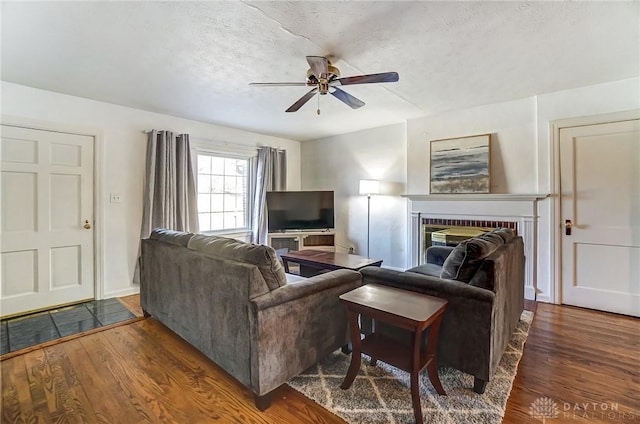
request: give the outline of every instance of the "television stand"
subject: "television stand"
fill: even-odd
[[[267,244],[276,250],[285,253],[291,251],[305,250],[306,249],[320,250],[328,252],[335,252],[335,230],[303,230],[301,231],[293,231],[268,233]]]

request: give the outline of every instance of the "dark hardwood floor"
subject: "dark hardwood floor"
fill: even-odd
[[[575,423],[640,423],[640,319],[619,315],[579,308],[538,303],[534,319],[506,410],[504,423],[525,423],[542,422],[540,418],[534,420],[530,415],[532,403],[541,398],[550,398],[556,403],[559,415],[548,422]]]
[[[2,378],[2,423],[67,423],[203,423],[212,422],[235,423],[345,423],[286,385],[276,391],[271,408],[261,413],[254,407],[251,393],[205,357],[154,319],[150,318],[27,352],[0,362]],[[532,402],[544,397],[555,401],[559,415],[553,422],[616,422],[640,423],[640,320],[627,317],[576,308],[539,304],[507,407],[504,423],[540,423],[543,419],[530,416]],[[120,299],[137,315],[140,311],[138,295]]]

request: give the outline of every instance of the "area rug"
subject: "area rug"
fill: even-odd
[[[339,389],[350,363],[350,355],[344,355],[338,350],[325,360],[289,381],[290,386],[348,422],[354,424],[399,424],[415,422],[411,400],[409,374],[379,361],[376,367],[369,366],[369,357],[363,355],[361,370],[349,390]],[[533,312],[525,310],[495,373],[482,396],[473,392],[473,377],[451,368],[439,368],[439,377],[448,396],[439,396],[431,384],[425,370],[420,375],[420,394],[424,423],[483,423],[500,423],[502,419],[533,317]]]

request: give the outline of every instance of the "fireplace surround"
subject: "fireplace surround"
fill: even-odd
[[[410,254],[410,267],[417,266],[424,262],[425,234],[424,225],[441,225],[445,227],[473,227],[490,228],[505,227],[514,229],[523,238],[525,251],[525,299],[535,300],[536,292],[537,248],[537,231],[538,213],[537,202],[548,195],[530,194],[444,194],[442,195],[403,195],[410,201],[409,210],[410,228],[409,232]]]

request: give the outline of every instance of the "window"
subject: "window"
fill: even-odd
[[[249,165],[249,159],[228,156],[198,153],[197,158],[198,177],[197,182],[199,226],[201,232],[244,230],[248,229]]]

